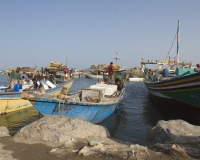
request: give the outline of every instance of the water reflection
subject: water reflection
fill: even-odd
[[[127,82],[126,87],[126,93],[124,97],[119,106],[119,107],[122,111],[120,115],[118,115],[118,119],[115,113],[113,115],[102,122],[99,124],[106,126],[110,132],[112,137],[125,141],[140,144],[145,144],[146,131],[149,127],[149,124],[144,123],[143,117],[142,116],[144,104],[148,101],[147,97],[147,91],[143,83],[141,82]]]
[[[147,123],[148,123],[152,126],[154,126],[155,125],[157,121],[161,120],[165,120],[166,121],[174,119],[174,120],[179,119],[181,119],[188,122],[189,123],[195,125],[200,125],[200,121],[188,115],[174,109],[169,107],[162,104],[160,104],[154,101],[151,96],[148,95],[148,98],[150,103],[144,107],[143,116],[146,122]]]
[[[22,127],[30,123],[39,119],[39,114],[37,110],[33,107],[30,108],[21,110],[9,113],[10,114],[0,116],[0,126],[3,126],[8,127],[9,132],[12,136],[13,135]]]
[[[119,138],[119,136],[118,132],[121,127],[122,124],[123,126],[123,122],[126,121],[126,113],[120,108],[118,108],[114,114],[113,114],[109,117],[103,121],[97,124],[105,126],[108,129],[111,136],[112,137]]]

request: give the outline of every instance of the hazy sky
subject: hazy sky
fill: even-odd
[[[107,64],[114,60],[113,57],[118,51],[118,56],[121,57],[120,63],[122,67],[131,67],[140,66],[140,62],[142,58],[147,59],[165,59],[168,53],[177,30],[178,19],[180,22],[180,60],[193,60],[193,64],[200,63],[200,18],[200,0],[0,0],[0,68],[21,67],[32,67],[36,65],[39,67],[45,67],[49,65],[51,61],[59,61],[66,64],[66,57],[68,60],[68,66],[79,69],[89,68],[90,64]],[[176,40],[170,53],[171,58],[176,55]]]

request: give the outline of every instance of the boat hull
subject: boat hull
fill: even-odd
[[[94,123],[97,123],[102,121],[108,117],[112,114],[113,114],[115,110],[119,103],[120,102],[114,103],[110,103],[100,104],[96,103],[90,104],[86,102],[79,102],[61,103],[53,102],[43,101],[37,100],[39,101],[30,101],[35,108],[44,116],[49,115],[59,115],[76,118],[79,118],[86,121]]]
[[[172,79],[160,82],[149,82],[145,81],[145,84],[151,96],[157,101],[163,104],[185,113],[194,117],[198,119],[200,119],[200,73],[196,73],[194,74],[193,74],[177,78],[172,78]]]
[[[181,112],[191,116],[192,117],[196,118],[196,119],[200,120],[200,109],[197,107],[193,105],[189,104],[183,102],[172,98],[168,98],[164,97],[156,96],[150,92],[151,97],[157,102],[157,103],[162,104],[166,107],[170,107],[173,111],[174,109],[176,113],[177,112],[178,115],[178,112]]]
[[[103,79],[103,75],[98,75],[86,74],[87,73],[84,74],[86,78],[97,79]]]
[[[119,95],[115,98],[105,100],[105,102],[100,102],[96,103],[92,102],[84,102],[77,100],[71,100],[67,102],[64,100],[60,100],[56,98],[52,98],[47,96],[38,96],[34,95],[26,96],[26,99],[29,99],[32,104],[43,116],[50,115],[59,115],[76,118],[82,119],[82,120],[94,123],[98,123],[102,121],[114,113],[115,110],[118,106],[125,92],[125,88],[123,88],[120,95]]]
[[[26,108],[33,107],[29,100],[25,100],[20,98],[20,94],[23,92],[1,92],[0,95],[0,114],[4,114]],[[55,96],[59,95],[61,91],[62,87],[68,88],[67,89],[69,93],[69,91],[73,82],[73,80],[70,80],[68,81],[58,85],[56,88],[54,88],[46,90],[46,92],[48,95]]]
[[[139,82],[144,80],[144,78],[135,77],[127,79],[130,81]]]

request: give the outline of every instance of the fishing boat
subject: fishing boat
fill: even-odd
[[[2,92],[0,92],[0,114],[6,114],[10,112],[16,111],[22,109],[30,107],[32,107],[32,104],[27,100],[21,99],[20,97],[21,91],[19,92],[9,92],[9,89]],[[71,79],[67,81],[56,85],[56,86],[51,88],[45,89],[46,93],[47,94],[52,96],[56,96],[60,94],[62,88],[65,88],[66,92],[70,92],[69,91],[73,82],[73,79]],[[34,91],[24,91],[23,92],[31,93]],[[43,83],[44,85],[44,82]]]
[[[175,111],[180,111],[192,116],[200,120],[200,73],[194,72],[194,68],[189,67],[185,68],[183,66],[181,67],[178,59],[179,55],[179,29],[180,23],[178,20],[177,39],[177,48],[176,75],[174,76],[170,76],[168,68],[164,68],[162,74],[157,74],[150,76],[147,71],[146,73],[144,82],[151,96],[158,102],[164,105],[175,109]]]
[[[69,117],[80,118],[80,119],[94,123],[97,123],[102,121],[113,113],[123,97],[125,91],[124,87],[121,91],[117,91],[117,85],[97,84],[98,85],[93,85],[88,88],[83,89],[79,92],[66,96],[62,99],[54,98],[47,96],[41,96],[33,94],[21,94],[21,98],[25,99],[30,101],[35,108],[44,116],[49,115],[60,115]]]
[[[126,75],[125,71],[118,71],[120,76],[120,81],[116,80],[116,84],[105,84],[99,83],[92,85],[88,88],[84,88],[78,92],[66,95],[62,94],[59,98],[46,95],[45,96],[41,96],[30,93],[31,94],[23,93],[21,94],[21,98],[25,100],[29,100],[32,104],[43,116],[50,115],[59,115],[78,118],[94,123],[97,123],[102,121],[106,118],[113,114],[115,110],[119,104],[124,95],[125,91]]]

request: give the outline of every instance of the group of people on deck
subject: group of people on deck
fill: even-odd
[[[33,88],[36,92],[43,94],[45,94],[45,92],[44,88],[42,84],[38,79],[34,78],[31,80],[25,79],[25,77],[23,76],[21,76],[20,71],[19,73],[20,69],[18,66],[17,69],[12,71],[10,75],[10,87],[13,91],[15,85],[18,84],[22,84],[22,85],[27,83],[28,82],[29,82],[29,86],[28,90]]]

